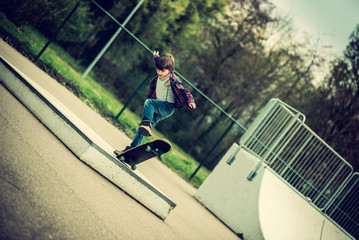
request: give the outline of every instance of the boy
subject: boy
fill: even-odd
[[[142,143],[144,136],[152,136],[152,128],[160,121],[171,116],[175,109],[184,108],[191,109],[195,109],[196,107],[193,97],[189,91],[183,87],[181,82],[174,73],[174,69],[175,65],[173,56],[169,54],[165,54],[160,56],[158,51],[153,51],[153,58],[157,73],[150,84],[150,88],[145,101],[144,105],[142,121],[139,126],[131,145],[126,147],[124,151],[137,146]]]

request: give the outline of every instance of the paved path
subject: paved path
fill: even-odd
[[[1,85],[0,86],[0,220],[0,239],[227,239],[240,239],[192,197],[196,190],[157,160],[148,161],[138,166],[139,171],[175,202],[177,206],[170,214],[165,221],[161,220],[129,196],[79,160],[42,124],[12,95]],[[34,65],[5,43],[0,40],[0,55],[6,59],[26,74],[61,101],[74,112],[104,139],[115,147],[120,149],[131,141],[121,132],[108,123],[59,84],[37,69]]]

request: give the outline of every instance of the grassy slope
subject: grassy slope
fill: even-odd
[[[79,98],[113,124],[125,132],[128,136],[133,137],[135,131],[140,120],[138,116],[126,109],[118,122],[113,119],[123,106],[111,93],[94,80],[97,77],[91,74],[84,79],[81,77],[79,64],[68,54],[55,44],[51,44],[41,57],[38,65],[76,94]],[[39,53],[48,40],[30,26],[16,27],[10,22],[0,12],[0,33],[2,38],[17,49],[26,56],[31,59]],[[161,157],[161,161],[166,165],[179,174],[183,178],[187,180],[197,167],[198,163],[193,158],[184,152],[174,144],[172,150]],[[198,188],[208,175],[209,171],[203,167],[189,183]],[[166,138],[165,136],[154,130],[154,137]],[[150,138],[147,140],[152,140],[155,138]]]

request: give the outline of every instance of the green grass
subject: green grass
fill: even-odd
[[[118,122],[112,117],[118,115],[119,110],[123,108],[123,104],[116,99],[111,93],[95,80],[96,76],[92,74],[88,75],[84,80],[80,75],[83,70],[77,62],[66,52],[60,47],[55,44],[51,44],[41,56],[39,65],[52,76],[72,91],[84,102],[99,113],[106,119],[126,133],[129,137],[133,137],[138,124],[142,120],[135,114],[127,109],[123,113]],[[33,60],[41,50],[48,40],[31,26],[23,26],[19,28],[10,23],[2,13],[0,13],[0,28],[2,36],[6,41],[15,47],[23,54]],[[159,160],[174,171],[180,176],[186,180],[188,179],[198,166],[198,162],[180,149],[177,145],[173,144],[173,147],[169,153],[163,155]],[[209,174],[211,172],[203,167],[189,182],[195,187],[199,187]],[[157,131],[153,131],[156,138],[167,138]],[[148,138],[147,141],[153,140],[155,138]]]

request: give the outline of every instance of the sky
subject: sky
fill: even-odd
[[[293,22],[298,31],[304,31],[309,34],[314,43],[318,37],[321,40],[322,46],[332,46],[331,52],[332,52],[334,56],[342,56],[343,52],[348,44],[350,35],[354,30],[357,24],[359,24],[359,0],[269,0],[276,5],[276,9],[282,14],[286,15],[293,20]]]

